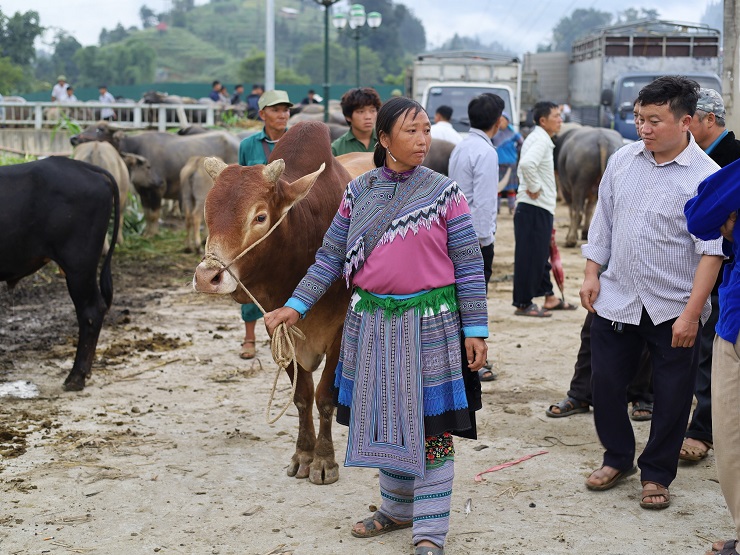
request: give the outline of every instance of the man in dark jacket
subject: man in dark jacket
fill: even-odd
[[[724,266],[720,271],[711,294],[712,312],[701,332],[700,356],[695,388],[697,403],[692,416],[679,457],[681,460],[695,462],[705,458],[713,444],[711,409],[711,379],[712,351],[716,325],[719,315],[719,287],[722,282]],[[740,158],[740,141],[736,140],[733,133],[725,128],[725,109],[721,95],[715,90],[701,88],[697,108],[690,125],[690,131],[698,144],[719,166],[724,167]]]

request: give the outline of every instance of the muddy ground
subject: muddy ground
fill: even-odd
[[[38,398],[0,397],[0,553],[167,554],[407,554],[413,552],[408,529],[366,541],[350,537],[350,525],[380,503],[375,469],[342,468],[347,431],[338,425],[333,428],[341,479],[335,484],[320,487],[285,475],[298,428],[294,407],[274,425],[265,424],[265,410],[275,371],[263,328],[258,329],[258,361],[241,361],[238,356],[243,330],[236,304],[229,299],[200,296],[189,285],[198,257],[180,253],[181,224],[172,222],[159,241],[121,249],[114,259],[115,298],[101,335],[91,379],[83,393],[64,392],[61,385],[72,364],[77,324],[62,278],[50,267],[20,283],[13,292],[0,291],[0,381],[28,380],[40,388]],[[702,553],[711,539],[732,537],[733,528],[717,483],[713,456],[695,465],[682,465],[671,489],[675,499],[667,511],[645,511],[638,506],[640,485],[635,475],[611,491],[591,493],[582,485],[585,475],[600,464],[601,450],[590,413],[557,420],[544,417],[547,406],[563,397],[570,380],[585,311],[558,312],[550,319],[516,318],[510,305],[513,267],[513,219],[505,210],[500,217],[492,288],[489,294],[490,356],[500,374],[497,381],[484,384],[484,409],[478,413],[479,440],[457,440],[456,476],[447,554]],[[576,302],[583,266],[579,250],[560,247],[566,274],[566,299]],[[545,451],[540,455],[473,481],[478,472]],[[559,206],[556,221],[561,246],[567,229],[566,209]],[[647,438],[650,423],[634,423],[639,449]],[[281,376],[278,405],[287,399],[290,384]],[[466,500],[470,499],[472,511],[466,515]]]

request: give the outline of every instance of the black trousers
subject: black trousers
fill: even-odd
[[[550,277],[549,249],[553,225],[553,215],[545,209],[520,201],[517,205],[514,217],[515,248],[513,300],[513,305],[518,308],[526,308],[531,304],[534,297],[553,295],[553,287]]]
[[[635,438],[627,410],[626,388],[636,373],[643,345],[647,344],[651,356],[653,375],[654,407],[648,442],[638,460],[642,480],[655,482],[667,487],[675,479],[680,451],[690,411],[699,355],[699,341],[691,348],[672,348],[671,344],[673,319],[658,325],[653,324],[644,308],[639,326],[625,324],[622,334],[614,331],[611,322],[597,315],[591,327],[594,421],[599,438],[605,449],[603,464],[621,470],[627,470],[634,464],[635,450]]]
[[[592,396],[592,374],[591,327],[595,314],[588,311],[580,334],[581,342],[574,369],[574,373],[567,395],[579,401],[593,405]],[[640,358],[639,366],[635,377],[627,387],[627,402],[641,401],[653,402],[653,397],[651,379],[652,371],[648,349],[644,345]]]
[[[719,297],[713,294],[711,298],[712,306],[712,311],[701,331],[699,362],[694,392],[697,402],[685,437],[696,439],[712,443],[713,439],[711,405],[711,375],[713,344],[715,336],[715,328],[719,315]]]
[[[486,246],[481,246],[481,252],[483,260],[485,282],[487,286],[492,275],[492,265],[494,257],[494,243]]]

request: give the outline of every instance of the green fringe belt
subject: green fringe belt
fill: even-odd
[[[418,315],[422,315],[429,309],[434,314],[440,313],[443,304],[451,312],[458,311],[458,304],[455,284],[433,289],[425,293],[404,299],[398,299],[391,297],[382,298],[372,294],[360,288],[355,289],[360,298],[354,309],[359,312],[368,312],[383,308],[384,316],[388,319],[400,315],[413,308]]]

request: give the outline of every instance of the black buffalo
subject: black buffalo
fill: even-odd
[[[98,339],[104,317],[111,304],[113,291],[111,269],[111,261],[118,233],[120,209],[118,188],[111,174],[97,166],[62,157],[51,157],[43,160],[0,168],[0,227],[3,231],[3,239],[0,243],[0,281],[6,281],[11,289],[21,278],[34,273],[51,260],[60,266],[66,277],[67,287],[75,307],[79,328],[78,346],[73,366],[63,385],[68,390],[82,390],[90,373]],[[97,270],[112,211],[115,217],[110,247],[104,259],[98,286]]]

